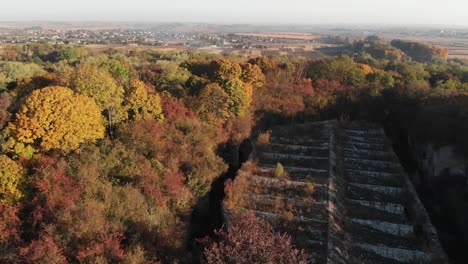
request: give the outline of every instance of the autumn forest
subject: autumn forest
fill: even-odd
[[[446,49],[418,42],[371,37],[345,42],[341,54],[317,58],[297,56],[250,56],[192,51],[161,51],[149,49],[108,49],[96,51],[81,45],[23,44],[6,45],[0,52],[0,218],[0,263],[248,263],[253,253],[258,263],[307,263],[307,255],[290,242],[287,234],[281,233],[243,209],[233,215],[227,227],[221,220],[210,223],[194,223],[194,207],[213,207],[214,188],[222,200],[225,183],[229,183],[244,160],[238,156],[245,145],[275,125],[297,122],[329,120],[364,120],[382,124],[391,131],[401,131],[423,142],[449,143],[457,146],[464,155],[468,155],[468,63],[460,59],[448,59]],[[245,248],[235,246],[250,240],[256,241]]]

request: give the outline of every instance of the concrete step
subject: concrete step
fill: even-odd
[[[353,218],[372,220],[388,221],[388,222],[404,224],[408,221],[402,204],[381,202],[361,200],[348,199],[347,201],[348,215]]]
[[[303,241],[309,244],[313,244],[317,247],[326,246],[327,236],[327,230],[326,226],[314,227],[313,229],[311,226],[300,224],[297,226],[286,225],[278,229],[289,234],[294,237],[296,241]]]
[[[322,225],[327,225],[328,221],[318,218],[309,218],[298,216],[294,216],[294,217],[290,223],[292,225],[298,222],[304,223],[305,224],[311,226],[311,228],[327,228]],[[258,211],[253,211],[253,212],[256,216],[266,220],[270,222],[276,223],[279,222],[284,222],[284,218],[282,215],[268,212]],[[313,227],[316,226],[318,227]]]
[[[357,158],[373,160],[391,160],[393,159],[393,155],[389,152],[385,151],[358,149],[347,148],[343,148],[343,153],[344,157],[353,158]]]
[[[353,174],[346,174],[345,178],[347,182],[352,183],[364,184],[371,185],[376,185],[392,187],[401,187],[402,185],[401,180],[400,182],[399,177],[394,178],[390,177],[379,177],[365,176]]]
[[[269,187],[286,188],[292,186],[299,188],[303,187],[301,188],[308,187],[311,183],[315,187],[321,186],[326,187],[328,184],[328,179],[324,178],[312,178],[308,179],[296,178],[292,179],[290,174],[288,179],[281,179],[270,177],[256,175],[252,175],[252,179],[255,183],[260,185]]]
[[[397,187],[390,187],[373,185],[349,183],[346,189],[347,193],[346,194],[348,198],[356,200],[376,201],[381,202],[402,203],[402,189]]]
[[[411,250],[422,250],[422,244],[413,236],[412,226],[400,225],[382,222],[377,222],[375,221],[371,224],[367,222],[358,223],[353,221],[348,229],[350,233],[353,243],[365,243],[373,245],[380,245],[393,248],[401,248]],[[400,232],[407,235],[401,235],[397,233]]]
[[[415,250],[400,248],[389,247],[382,245],[376,245],[365,243],[359,243],[354,246],[352,250],[354,252],[354,256],[358,262],[356,263],[375,264],[390,264],[407,263],[416,264],[425,263],[429,263],[426,253],[420,250]]]
[[[385,136],[384,132],[382,129],[378,128],[362,128],[358,129],[354,128],[348,128],[343,130],[346,135],[364,136],[373,137],[378,137]]]
[[[401,167],[398,162],[390,161],[380,161],[364,159],[346,158],[344,158],[345,166],[347,168],[357,170],[373,171],[382,172],[390,172],[394,173],[399,172],[401,171]]]
[[[409,240],[411,240],[415,238],[413,234],[413,226],[408,224],[402,223],[394,223],[386,221],[374,220],[369,219],[349,218],[353,226],[357,225],[376,232],[381,232],[390,235]],[[380,237],[375,238],[380,240]]]
[[[284,164],[282,164],[284,169],[289,175],[294,174],[301,174],[305,176],[310,175],[316,177],[328,177],[328,169],[318,169],[305,167],[289,166],[284,166]],[[264,168],[270,171],[271,174],[276,168],[277,164],[270,164],[260,163],[259,166]]]
[[[260,147],[259,151],[273,152],[280,153],[291,154],[311,156],[316,156],[325,157],[329,155],[329,150],[328,146],[323,147],[323,146],[316,147],[312,146],[294,145],[290,144],[270,143],[269,145]]]
[[[349,142],[355,142],[372,143],[385,144],[385,138],[383,137],[374,137],[370,136],[360,135],[347,134],[344,139]]]
[[[297,154],[293,154],[278,152],[260,151],[259,155],[276,158],[279,159],[283,159],[302,160],[312,160],[310,161],[319,160],[328,160],[329,156],[328,155],[318,156],[305,155]]]
[[[356,142],[350,141],[345,141],[343,144],[343,148],[353,150],[364,151],[368,150],[373,151],[385,151],[387,150],[387,146],[385,144],[373,143]]]
[[[257,154],[261,163],[272,164],[276,165],[278,162],[285,166],[289,166],[309,168],[320,169],[327,169],[329,165],[328,157],[314,157],[306,156],[292,155],[277,153],[261,152]]]
[[[276,179],[255,176],[252,178],[253,182],[250,187],[255,193],[262,194],[273,194],[280,195],[284,197],[293,198],[307,199],[320,200],[325,200],[327,196],[328,188],[328,184],[318,183],[317,184],[283,180],[270,181]],[[298,185],[298,183],[302,183],[302,185]]]
[[[293,137],[275,136],[271,136],[270,138],[270,142],[273,143],[285,144],[294,145],[310,146],[317,147],[328,147],[328,143],[329,143],[328,139],[319,138],[299,137]]]
[[[402,187],[401,174],[381,173],[375,173],[367,171],[351,170],[345,170],[345,178],[347,182],[352,183],[363,184],[374,185],[378,185],[392,187]]]

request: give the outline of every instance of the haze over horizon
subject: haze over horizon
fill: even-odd
[[[343,0],[319,0],[315,1],[299,0],[280,1],[276,0],[246,0],[226,1],[204,0],[197,1],[181,0],[165,1],[157,0],[153,1],[147,0],[104,0],[100,1],[92,0],[71,1],[51,0],[34,1],[30,0],[18,0],[4,2],[0,13],[0,21],[124,21],[147,22],[191,22],[216,23],[282,24],[340,24],[344,23],[357,24],[426,25],[443,25],[468,26],[468,0],[447,0],[443,1],[431,0],[424,1],[418,0],[357,0],[353,1]]]

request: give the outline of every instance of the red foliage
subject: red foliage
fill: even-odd
[[[230,225],[227,229],[227,231],[221,230],[216,231],[216,235],[219,236],[219,241],[215,242],[209,239],[203,240],[209,244],[204,251],[207,262],[211,264],[232,263],[282,263],[307,264],[307,255],[302,251],[295,249],[292,245],[289,237],[285,234],[276,233],[268,223],[258,219],[251,213],[246,215],[233,215],[230,219]]]
[[[181,117],[187,117],[191,118],[195,117],[195,113],[191,110],[187,108],[183,102],[179,99],[173,97],[169,95],[165,94],[161,98],[163,108],[163,112],[166,119],[166,120],[171,121]]]
[[[177,196],[178,195],[181,188],[183,187],[184,183],[184,175],[182,172],[178,171],[177,172],[167,173],[164,180],[168,193],[173,196]]]
[[[296,80],[292,73],[285,71],[280,71],[275,74],[271,74],[267,75],[267,85],[258,89],[255,89],[254,94],[254,108],[258,111],[280,114],[284,116],[292,116],[305,111],[305,99],[311,96],[314,91],[311,81],[302,79]]]
[[[30,183],[37,189],[36,195],[32,199],[32,203],[36,206],[32,213],[34,225],[39,224],[44,221],[52,221],[57,217],[60,212],[69,212],[77,209],[77,204],[81,198],[82,191],[77,182],[65,174],[66,162],[60,161],[56,158],[48,157],[40,157],[34,169],[35,171]]]
[[[317,92],[321,93],[325,92],[326,93],[332,93],[335,91],[339,90],[343,90],[347,88],[347,87],[339,82],[340,81],[332,80],[332,81],[324,79],[319,79],[314,82],[314,87]]]
[[[65,258],[62,254],[60,249],[55,242],[51,236],[45,235],[41,239],[37,240],[33,240],[28,246],[20,249],[21,262],[26,263],[55,263],[53,264],[67,263]]]
[[[0,204],[0,243],[18,241],[19,239],[18,229],[20,224],[20,220],[17,215],[18,208],[11,205],[5,204]]]
[[[158,184],[160,180],[159,176],[155,175],[149,162],[143,162],[140,167],[140,171],[141,177],[139,185],[140,185],[143,193],[148,199],[155,200],[158,206],[163,206],[166,204],[166,200],[161,189]]]
[[[448,56],[448,50],[444,48],[436,46],[431,46],[431,49],[433,53],[439,56],[444,60],[447,60]]]
[[[125,251],[121,247],[121,241],[123,238],[122,234],[107,234],[101,239],[89,242],[84,245],[79,249],[76,258],[81,262],[87,262],[92,261],[95,257],[99,256],[103,256],[112,263],[120,261],[125,257]]]

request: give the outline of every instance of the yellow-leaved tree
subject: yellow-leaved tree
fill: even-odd
[[[125,103],[128,108],[130,118],[137,120],[146,120],[155,119],[160,121],[164,120],[160,98],[157,94],[152,94],[148,93],[144,83],[139,80],[132,80],[128,89],[126,92]]]
[[[210,65],[212,69],[213,80],[217,82],[229,96],[230,100],[229,112],[235,117],[244,117],[248,115],[252,101],[253,91],[254,85],[261,86],[263,73],[259,72],[257,66],[247,66],[243,68],[238,62],[228,59],[223,59],[219,60],[211,61]]]
[[[211,124],[216,125],[223,124],[230,116],[229,107],[232,102],[227,93],[216,83],[210,83],[203,88],[200,92],[199,101],[196,108],[197,113],[201,119]]]
[[[104,137],[105,128],[101,122],[101,110],[93,99],[87,96],[74,92],[69,88],[57,86],[51,86],[34,91],[26,100],[17,114],[15,122],[9,124],[12,136],[7,144],[19,155],[18,151],[25,148],[14,145],[19,145],[30,146],[35,152],[56,149],[66,152],[77,149],[82,142],[89,141],[93,141]]]
[[[18,187],[19,182],[24,173],[24,169],[16,162],[8,157],[4,155],[0,155],[0,204],[5,203],[9,203],[18,200],[22,195]]]

